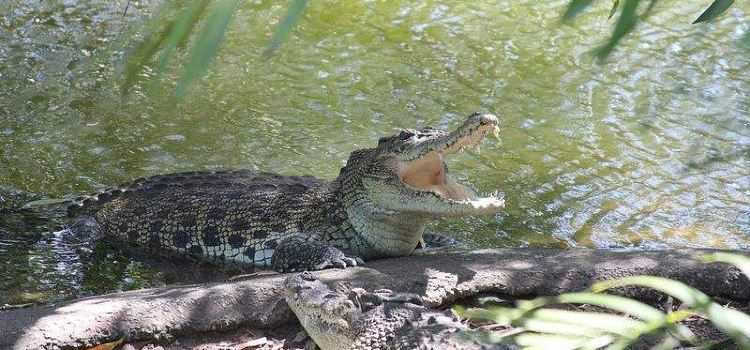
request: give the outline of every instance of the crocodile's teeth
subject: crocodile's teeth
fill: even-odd
[[[498,140],[500,140],[500,127],[496,125],[493,130],[492,133],[494,137]]]

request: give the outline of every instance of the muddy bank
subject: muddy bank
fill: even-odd
[[[384,288],[421,294],[428,305],[437,307],[481,293],[490,293],[512,298],[522,298],[583,290],[596,281],[629,275],[646,274],[677,279],[700,289],[711,296],[736,301],[750,300],[750,281],[736,269],[724,264],[702,264],[694,258],[711,250],[632,251],[527,249],[488,249],[474,251],[454,250],[436,251],[408,257],[374,261],[363,267],[317,272],[322,280],[332,283],[346,282],[355,287],[370,289]],[[86,347],[122,338],[129,342],[151,339],[168,339],[189,335],[194,337],[206,332],[220,332],[241,329],[272,329],[295,323],[295,318],[282,299],[281,286],[285,274],[268,273],[233,282],[180,286],[124,292],[81,299],[53,307],[37,307],[0,312],[0,349],[38,349]],[[628,289],[622,293],[644,300],[659,298],[655,293],[641,289]]]

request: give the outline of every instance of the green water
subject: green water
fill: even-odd
[[[430,230],[447,233],[478,247],[542,247],[651,248],[686,247],[750,248],[750,52],[737,42],[750,27],[745,19],[750,5],[738,3],[716,23],[700,26],[689,25],[706,4],[664,0],[603,65],[596,64],[588,53],[606,38],[614,21],[607,19],[609,2],[602,2],[570,27],[558,23],[567,1],[312,1],[294,34],[270,61],[260,58],[276,23],[285,12],[287,2],[243,1],[211,72],[179,103],[171,97],[180,67],[166,73],[158,86],[148,70],[129,96],[121,98],[118,88],[124,50],[144,34],[137,30],[157,4],[134,1],[123,16],[126,1],[51,1],[9,0],[0,4],[0,187],[9,201],[87,192],[142,176],[196,169],[247,168],[333,179],[350,151],[374,145],[378,137],[406,127],[456,127],[471,111],[494,111],[502,121],[501,142],[485,141],[480,154],[457,155],[449,163],[452,172],[483,191],[503,190],[508,211],[491,218],[469,218],[437,224]],[[11,223],[0,228],[0,304],[47,300],[175,282],[160,272],[111,248],[96,246],[92,259],[79,259],[79,249],[59,242],[59,236]]]

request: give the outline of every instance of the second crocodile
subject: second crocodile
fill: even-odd
[[[514,346],[506,344],[492,344],[485,335],[475,330],[471,330],[452,315],[423,307],[418,296],[406,293],[393,293],[388,290],[379,290],[371,292],[357,288],[346,288],[334,291],[308,271],[288,277],[284,283],[285,299],[307,333],[311,337],[321,350],[416,350],[439,349],[466,350],[505,350],[518,349]]]

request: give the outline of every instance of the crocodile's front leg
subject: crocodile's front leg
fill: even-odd
[[[279,272],[289,272],[309,270],[320,270],[328,268],[345,268],[349,266],[356,266],[363,263],[362,259],[358,257],[350,257],[345,255],[341,250],[327,243],[316,241],[306,240],[298,236],[294,236],[281,240],[275,249],[271,261],[271,265],[273,269]]]

